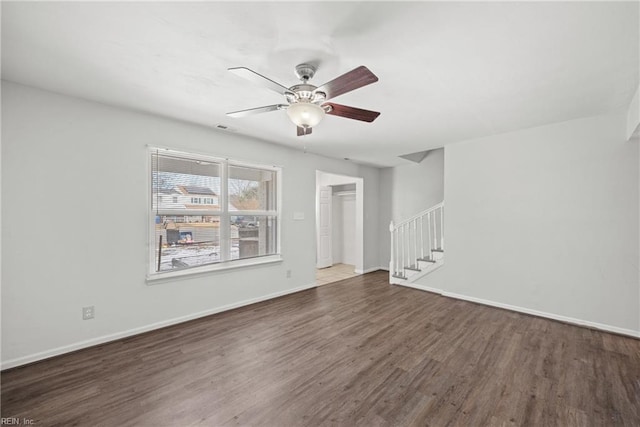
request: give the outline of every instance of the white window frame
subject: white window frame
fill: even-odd
[[[281,249],[282,199],[282,168],[278,166],[260,164],[251,162],[218,157],[206,154],[181,151],[163,147],[149,146],[147,152],[148,163],[147,168],[148,189],[147,193],[148,221],[148,237],[147,283],[151,283],[168,279],[205,273],[278,262],[282,262]],[[220,252],[221,260],[216,263],[170,271],[158,272],[154,265],[156,261],[155,254],[155,226],[156,212],[153,208],[153,178],[152,155],[158,152],[166,153],[189,159],[219,163],[221,167],[220,180],[220,194],[217,194],[219,210],[186,210],[171,212],[176,215],[211,215],[220,217]],[[230,211],[228,201],[228,179],[230,166],[235,166],[273,171],[276,173],[276,210],[242,210]],[[230,259],[230,216],[271,216],[276,218],[276,254],[234,260]]]

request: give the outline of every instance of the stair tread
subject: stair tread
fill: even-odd
[[[444,252],[444,249],[440,248],[435,248],[437,249],[431,249],[432,252]]]
[[[417,261],[421,261],[425,262],[436,263],[437,261],[433,259],[429,258],[418,258]]]
[[[416,267],[409,266],[411,267],[404,267],[405,270],[417,271],[418,272],[422,271],[422,270]]]
[[[392,277],[400,279],[407,279],[407,277],[403,275],[397,274],[393,274]]]

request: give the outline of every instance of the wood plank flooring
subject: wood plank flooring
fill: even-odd
[[[302,292],[2,372],[2,417],[23,417],[45,426],[226,426],[245,425],[288,426],[640,426],[640,340],[610,334],[391,285],[385,272],[374,272]]]

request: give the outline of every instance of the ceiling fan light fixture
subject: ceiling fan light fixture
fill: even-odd
[[[296,67],[296,74],[302,83],[297,84],[288,88],[256,72],[245,67],[228,68],[230,72],[285,96],[287,104],[277,104],[231,112],[226,114],[231,117],[243,117],[255,114],[286,109],[290,120],[297,126],[296,133],[297,137],[312,134],[312,128],[319,124],[326,114],[365,122],[373,122],[380,114],[379,112],[366,110],[325,101],[378,81],[378,77],[365,66],[360,66],[329,81],[318,87],[309,83],[316,70],[316,66],[312,64],[301,64]]]
[[[311,128],[319,124],[325,115],[325,111],[323,108],[316,104],[308,102],[299,102],[289,105],[287,113],[291,120],[296,126],[306,128]]]

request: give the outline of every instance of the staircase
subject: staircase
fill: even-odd
[[[391,239],[390,284],[409,284],[437,269],[444,264],[444,229],[443,225],[444,201],[397,224],[391,221],[390,225]]]

